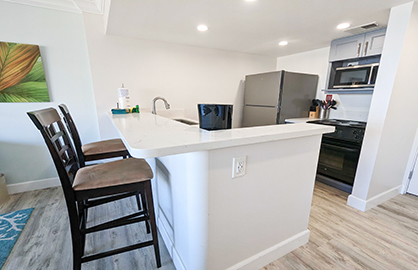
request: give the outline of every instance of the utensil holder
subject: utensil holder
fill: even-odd
[[[321,107],[320,113],[320,117],[318,118],[323,119],[329,119],[330,114],[330,110],[328,109],[322,109]]]

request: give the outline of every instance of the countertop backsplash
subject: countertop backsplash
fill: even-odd
[[[330,115],[330,119],[342,119],[362,121],[367,122],[372,96],[372,94],[333,94],[333,99],[337,100],[337,110],[331,110]]]

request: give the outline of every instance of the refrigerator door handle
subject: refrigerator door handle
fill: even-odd
[[[278,106],[276,106],[277,112],[276,120],[276,124],[279,124],[280,116],[280,101],[278,101]]]

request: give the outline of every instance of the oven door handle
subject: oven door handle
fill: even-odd
[[[326,143],[322,143],[322,146],[324,146],[332,148],[341,150],[349,152],[359,152],[359,150],[357,149],[353,149],[344,147],[331,144]]]

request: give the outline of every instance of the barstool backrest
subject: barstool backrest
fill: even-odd
[[[66,105],[64,104],[57,105],[61,111],[62,112],[64,121],[71,136],[74,143],[75,149],[80,163],[80,167],[84,167],[85,165],[85,158],[82,149],[82,142],[75,124],[71,115]]]
[[[68,196],[73,197],[73,191],[72,186],[75,175],[79,168],[78,160],[66,130],[57,111],[53,108],[49,108],[27,113],[28,115],[35,125],[40,131],[43,137],[54,162],[66,199],[70,199],[74,200],[74,198],[67,198]]]

